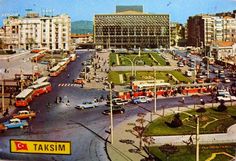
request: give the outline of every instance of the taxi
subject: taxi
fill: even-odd
[[[85,84],[85,82],[84,78],[78,78],[74,80],[74,83],[79,84]]]
[[[18,113],[17,114],[13,114],[13,118],[24,119],[30,119],[34,117],[36,117],[36,113],[34,111],[22,110],[23,111],[18,111]]]

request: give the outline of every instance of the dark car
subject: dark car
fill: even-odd
[[[125,109],[123,107],[119,106],[113,106],[112,111],[113,114],[121,114],[125,113]],[[108,110],[104,110],[103,113],[103,114],[108,115],[110,115],[110,109],[106,109]]]

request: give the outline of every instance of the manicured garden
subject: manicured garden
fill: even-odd
[[[175,80],[170,78],[171,77],[167,75],[170,74],[171,74],[177,79],[181,82],[189,83],[193,81],[189,78],[184,76],[181,72],[175,71],[157,71],[156,74],[156,79],[161,79],[165,81],[165,82],[169,82],[171,84],[176,84],[176,82]],[[121,84],[121,81],[119,79],[119,74],[121,74],[123,75],[124,83],[128,83],[130,82],[130,78],[132,75],[131,71],[129,72],[121,72],[111,71],[108,76],[109,80],[110,81],[114,82],[116,84]],[[136,73],[136,80],[152,80],[154,79],[154,75],[153,71],[139,71],[137,72]]]
[[[226,132],[228,127],[229,127],[234,124],[236,124],[236,107],[235,106],[231,107],[227,107],[229,108],[227,110],[223,112],[218,112],[216,109],[218,108],[205,108],[206,112],[204,112],[200,113],[195,110],[188,111],[188,113],[193,115],[198,114],[200,117],[200,134],[211,133],[219,133]],[[145,130],[144,135],[147,136],[151,136],[172,135],[178,135],[185,134],[185,135],[194,133],[195,132],[196,124],[194,119],[189,117],[189,115],[184,113],[180,113],[180,118],[182,121],[182,126],[174,128],[169,126],[167,122],[171,122],[174,118],[174,114],[169,115],[164,117],[161,117],[153,121],[153,123],[149,124]]]
[[[213,157],[212,161],[228,161],[234,158],[232,158],[235,154],[235,146],[236,144],[216,144],[214,145],[200,145],[200,152],[199,160],[202,161],[206,161],[207,159],[212,160],[209,158]],[[163,161],[167,161],[167,157],[168,159],[168,161],[194,161],[196,160],[195,155],[195,146],[193,145],[188,147],[186,146],[177,146],[175,147],[175,151],[170,151],[166,152],[159,147],[150,147],[149,149],[152,154],[156,156]]]
[[[111,67],[113,65],[127,66],[131,66],[133,62],[137,66],[141,65],[156,66],[164,66],[166,65],[166,61],[159,55],[161,54],[155,53],[141,53],[140,56],[137,54],[129,54],[121,53],[123,54],[116,53],[111,53],[110,56],[109,61],[110,59],[110,63]],[[118,64],[116,56],[118,54],[119,62],[121,64]],[[131,62],[132,60],[132,63]]]

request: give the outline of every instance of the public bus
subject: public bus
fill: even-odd
[[[178,94],[186,95],[191,94],[206,93],[210,93],[216,89],[217,83],[213,83],[195,84],[185,84],[171,85],[167,83],[158,83],[160,84],[156,84],[156,96],[175,96]],[[154,88],[154,84],[140,84],[135,90],[125,91],[118,91],[116,94],[117,97],[124,99],[129,99],[134,98],[140,96],[145,96],[152,97],[155,95]]]
[[[67,66],[70,62],[71,61],[70,58],[65,58],[61,60],[63,61],[61,62],[65,62],[65,63]]]
[[[16,100],[15,105],[17,107],[23,107],[28,106],[29,102],[31,102],[33,98],[33,89],[27,89],[29,88],[25,89],[16,96]]]
[[[42,84],[40,83],[47,82],[49,78],[50,77],[44,76],[46,77],[42,77],[36,80],[32,83],[33,85],[38,84]]]
[[[71,61],[75,61],[77,57],[76,54],[70,54],[70,59]]]
[[[58,66],[60,66],[61,71],[65,69],[66,68],[68,63],[65,61],[61,62],[60,63],[59,61]]]
[[[45,56],[45,54],[46,50],[41,50],[41,51],[37,53],[32,57],[31,58],[32,63],[33,62],[37,62],[38,61],[43,57]]]
[[[49,75],[53,77],[58,76],[61,72],[61,66],[57,65],[58,66],[55,66],[49,70],[50,72],[50,74]]]
[[[34,85],[31,86],[27,88],[29,89],[33,89],[33,96],[38,96],[42,94],[50,92],[52,89],[51,83],[49,82],[44,82]]]

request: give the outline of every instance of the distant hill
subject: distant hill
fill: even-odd
[[[80,21],[76,21],[71,23],[71,32],[74,34],[80,34],[93,33],[93,21],[81,20]]]

